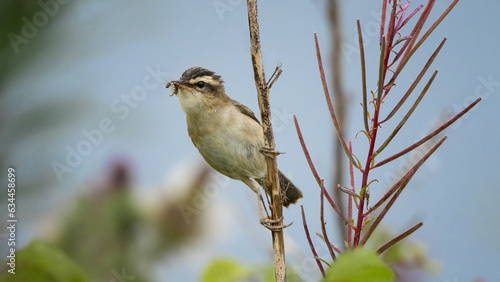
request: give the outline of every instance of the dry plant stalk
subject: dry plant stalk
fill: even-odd
[[[344,75],[342,55],[342,49],[344,41],[342,29],[340,3],[339,5],[340,0],[329,0],[327,3],[327,11],[329,23],[331,43],[330,58],[330,64],[332,68],[331,81],[333,85],[333,96],[332,98],[336,105],[336,109],[341,128],[347,124],[347,103],[348,99],[345,91],[344,82]],[[345,159],[341,148],[338,142],[334,142],[333,167],[333,182],[332,191],[335,199],[341,199],[342,193],[336,187],[335,183],[343,183],[344,166],[342,165]],[[340,220],[336,220],[335,225],[339,235],[345,240],[347,235],[343,232],[343,222]],[[345,210],[345,206],[342,202],[338,202],[340,210]]]
[[[360,52],[362,88],[362,98],[364,129],[362,131],[367,138],[369,148],[364,165],[353,153],[350,138],[347,145],[328,90],[318,40],[315,32],[314,37],[319,70],[327,105],[338,137],[342,148],[349,160],[350,188],[339,188],[349,195],[347,217],[340,211],[325,189],[323,181],[318,174],[310,157],[295,115],[294,120],[300,142],[312,172],[321,190],[321,214],[320,219],[323,232],[322,238],[330,249],[332,260],[336,257],[332,250],[341,253],[329,241],[324,229],[323,208],[323,199],[325,195],[332,207],[346,226],[347,250],[364,245],[417,171],[423,164],[439,147],[448,137],[443,137],[402,177],[394,184],[388,188],[386,193],[370,208],[365,211],[365,204],[368,186],[376,180],[370,178],[370,171],[377,168],[406,154],[435,137],[477,104],[482,99],[479,98],[449,120],[420,140],[401,151],[383,160],[377,162],[376,157],[388,146],[395,136],[401,130],[429,89],[437,73],[436,69],[410,108],[386,140],[380,145],[375,144],[380,126],[393,117],[412,93],[427,71],[446,41],[446,37],[441,42],[404,95],[388,95],[395,85],[396,79],[412,56],[458,2],[454,0],[450,5],[419,39],[419,36],[436,0],[429,0],[426,5],[420,5],[405,17],[410,3],[403,4],[396,0],[391,1],[383,0],[380,33],[380,51],[377,89],[371,92],[372,100],[368,102],[364,49],[359,18],[357,22]],[[421,227],[424,223],[420,222],[382,246],[376,251],[380,254]],[[381,117],[381,107],[387,97],[401,97],[399,101],[385,118]],[[401,30],[421,9],[422,13],[408,36],[401,36]],[[354,182],[354,168],[358,169],[362,176],[357,196]],[[304,226],[309,243],[314,255],[316,256],[305,220],[303,213]],[[324,276],[324,270],[320,263],[321,259],[316,257],[320,270]],[[380,212],[376,218],[368,218],[375,211]],[[369,104],[373,105],[372,114],[368,109]],[[353,212],[353,207],[358,208],[357,215]],[[355,205],[351,204],[354,199]]]
[[[251,50],[251,55],[255,81],[258,95],[258,100],[265,140],[265,146],[271,150],[275,150],[275,145],[271,117],[269,97],[269,89],[274,81],[270,81],[269,85],[266,83],[262,59],[257,8],[257,0],[247,0]],[[271,190],[271,212],[272,220],[277,222],[277,226],[283,225],[282,208],[282,202],[278,178],[278,171],[276,158],[270,156],[266,156],[269,186]],[[285,261],[284,238],[283,229],[272,231],[273,249],[274,253],[275,281],[286,281],[286,268]]]

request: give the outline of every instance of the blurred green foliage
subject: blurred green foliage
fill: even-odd
[[[207,282],[212,282],[219,281],[221,282],[240,281],[248,279],[252,276],[252,271],[248,268],[236,262],[235,260],[227,258],[219,258],[214,260],[209,264],[204,272],[202,277],[202,281]]]
[[[166,256],[174,254],[176,250],[189,243],[191,239],[200,238],[206,233],[200,224],[204,222],[203,213],[193,214],[190,218],[190,222],[185,220],[179,210],[179,205],[191,205],[197,193],[201,193],[206,186],[211,170],[206,166],[199,170],[193,170],[184,188],[186,193],[178,197],[159,198],[159,200],[142,206],[133,193],[135,186],[131,176],[132,173],[128,163],[121,160],[112,163],[106,175],[105,183],[89,185],[86,194],[77,199],[74,206],[67,212],[54,229],[56,230],[52,240],[78,264],[83,268],[92,281],[126,281],[131,280],[135,282],[146,281],[154,281],[152,277],[153,267]]]
[[[35,240],[16,254],[16,274],[12,274],[6,271],[10,268],[4,269],[0,275],[0,282],[24,282],[28,281],[33,282],[71,282],[90,281],[86,276],[83,270],[72,260],[58,248],[41,241]]]
[[[226,258],[222,257],[213,259],[209,265],[205,269],[201,277],[201,282],[221,282],[244,281],[264,281],[268,282],[275,281],[275,276],[274,265],[271,264],[259,266],[251,265],[245,265],[232,258]],[[301,281],[299,274],[294,271],[290,266],[287,266],[287,281],[292,282]]]
[[[111,277],[111,270],[118,270],[125,267],[128,272],[138,276],[138,265],[135,261],[133,249],[137,229],[140,223],[140,216],[131,201],[128,193],[122,192],[110,198],[87,198],[81,199],[75,209],[69,213],[64,225],[58,244],[76,261],[85,269],[89,271],[92,277],[98,281]]]
[[[15,56],[15,52],[8,37],[8,33],[13,33],[20,34],[24,23],[22,20],[23,17],[30,18],[40,7],[38,6],[36,1],[21,0],[19,1],[1,1],[0,6],[0,13],[2,20],[2,25],[0,25],[0,56],[2,63],[0,66],[0,90],[3,86],[6,78],[16,69],[29,60],[28,56]]]
[[[2,63],[0,66],[0,89],[2,89],[6,80],[16,73],[17,70],[30,62],[34,58],[40,54],[38,51],[44,49],[41,45],[42,37],[38,36],[38,33],[42,33],[62,18],[59,14],[62,14],[71,3],[71,1],[61,1],[64,5],[54,0],[35,1],[25,0],[19,0],[15,1],[0,1],[0,15],[2,19],[2,25],[0,25],[0,56]],[[23,38],[22,41],[28,43],[18,43],[15,38]],[[41,26],[36,26],[35,22],[41,24]],[[34,22],[34,15],[38,16]],[[31,29],[26,26],[31,26]],[[35,34],[33,37],[31,33]]]
[[[80,198],[72,210],[68,212],[60,225],[60,230],[55,241],[67,254],[79,264],[94,281],[109,281],[113,276],[113,270],[118,273],[123,269],[135,277],[134,281],[146,281],[147,271],[143,264],[137,261],[137,257],[145,256],[137,247],[137,242],[140,241],[139,234],[144,219],[130,192],[130,172],[125,164],[118,162],[111,167],[108,183],[98,186],[90,187],[89,195]]]
[[[387,282],[395,280],[395,276],[391,269],[385,264],[375,251],[365,248],[357,248],[351,252],[347,252],[340,255],[332,266],[327,269],[325,278],[322,281],[329,281],[362,282],[366,281],[377,282]]]

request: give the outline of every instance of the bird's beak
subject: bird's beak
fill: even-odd
[[[169,96],[177,95],[179,87],[181,89],[186,89],[193,88],[191,85],[185,82],[181,81],[170,81],[166,84],[166,88],[169,88],[173,83],[172,94]]]
[[[172,81],[171,83],[175,85],[175,86],[180,88],[183,89],[191,88],[193,87],[189,84],[183,81]]]

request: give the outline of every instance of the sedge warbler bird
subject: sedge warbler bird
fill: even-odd
[[[172,95],[177,95],[182,109],[186,114],[188,133],[194,145],[199,151],[203,158],[216,170],[226,176],[241,181],[251,188],[258,196],[261,224],[263,220],[260,204],[262,200],[259,183],[269,195],[270,193],[267,181],[267,166],[265,156],[260,152],[264,145],[264,138],[262,126],[251,110],[247,107],[229,97],[225,92],[224,81],[212,71],[198,67],[194,67],[185,71],[179,80],[168,82],[166,88],[172,86]],[[295,203],[303,196],[302,192],[279,170],[279,181],[283,203],[285,207]]]

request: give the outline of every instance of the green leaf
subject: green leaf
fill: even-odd
[[[379,217],[377,216],[374,217],[367,220],[363,223],[363,228],[364,228],[370,224],[371,222],[377,218]]]
[[[373,250],[362,248],[358,248],[353,251],[339,255],[337,260],[331,267],[327,269],[326,275],[323,281],[334,281],[353,282],[357,281],[364,282],[379,282],[394,281],[395,277],[392,271],[380,258]]]
[[[71,282],[89,281],[80,267],[75,264],[68,256],[59,249],[43,242],[35,240],[23,249],[17,252],[15,258],[15,274],[12,274],[7,271],[12,268],[8,266],[0,273],[0,282],[8,281],[12,282],[17,281],[60,282],[73,281]]]
[[[353,154],[352,155],[355,160],[356,160],[358,168],[362,168],[362,165],[359,159]]]
[[[204,282],[209,282],[238,281],[245,280],[251,273],[248,269],[242,266],[236,262],[232,259],[226,258],[220,258],[216,259],[209,264],[203,274],[201,280]]]

